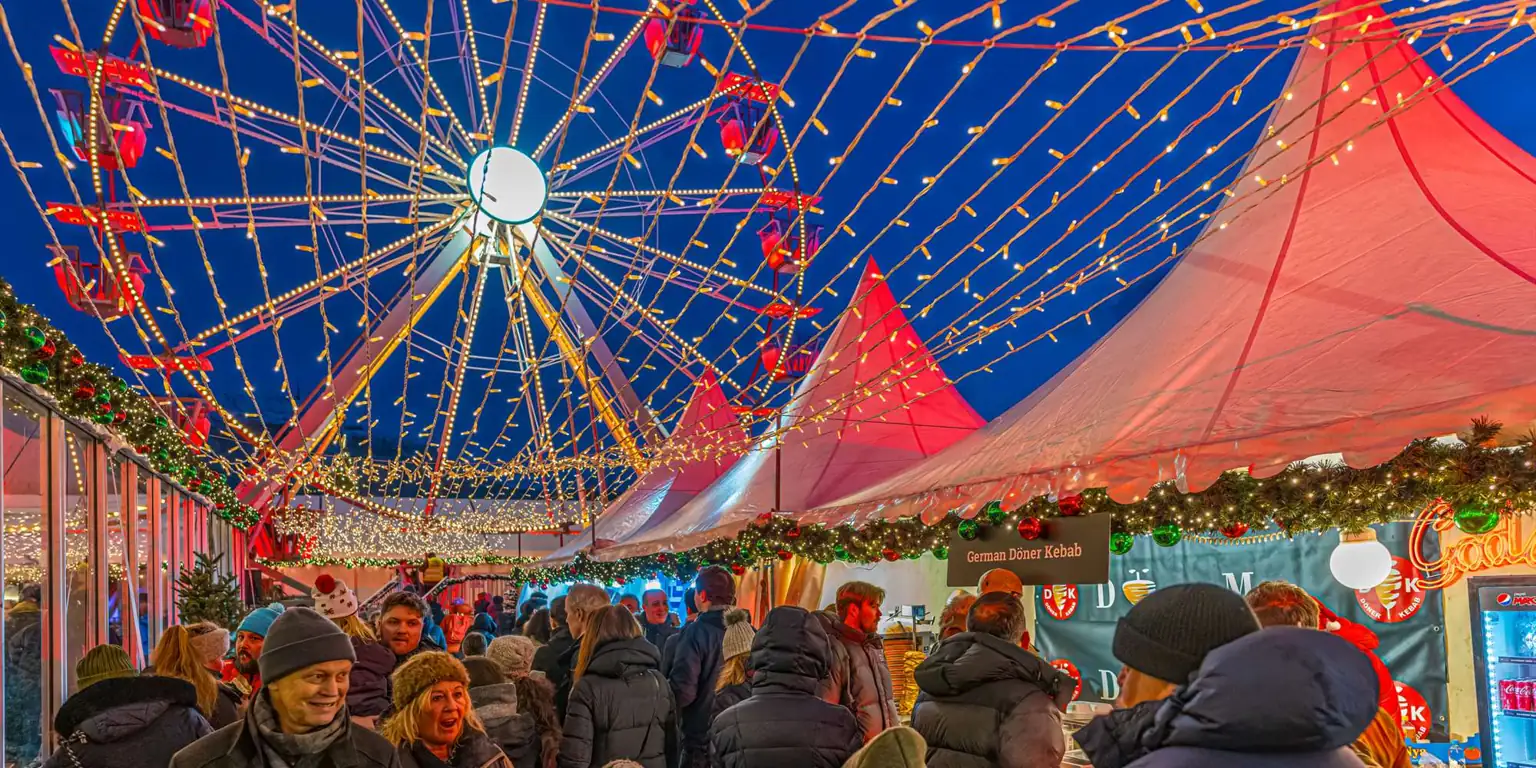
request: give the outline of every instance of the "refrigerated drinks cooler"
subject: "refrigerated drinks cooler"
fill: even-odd
[[[1483,737],[1484,765],[1499,768],[1536,768],[1536,576],[1469,578],[1468,585],[1473,627],[1472,631],[1480,726]]]

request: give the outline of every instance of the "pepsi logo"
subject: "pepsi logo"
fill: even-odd
[[[1067,620],[1074,615],[1079,603],[1078,587],[1074,585],[1049,585],[1042,588],[1040,594],[1044,609],[1048,615],[1057,620]]]
[[[1508,606],[1512,604],[1512,596],[1508,593],[1499,593],[1496,597],[1496,603],[1500,606]]]

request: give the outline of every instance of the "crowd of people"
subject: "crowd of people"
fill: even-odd
[[[487,594],[445,607],[406,588],[387,595],[374,616],[362,617],[357,596],[344,581],[322,575],[312,591],[314,607],[256,607],[230,632],[205,622],[170,627],[160,638],[144,671],[115,644],[91,648],[75,665],[77,688],[52,717],[60,745],[41,764],[47,768],[717,768],[1057,768],[1074,743],[1095,768],[1292,768],[1407,768],[1408,760],[1389,677],[1371,652],[1374,637],[1338,617],[1295,585],[1266,581],[1245,597],[1213,584],[1164,586],[1138,603],[1118,622],[1111,650],[1122,665],[1115,708],[1070,734],[1062,718],[1078,684],[1032,651],[1019,579],[1005,570],[987,573],[975,593],[959,592],[941,614],[937,641],[912,675],[919,692],[906,725],[899,716],[880,631],[885,592],[863,581],[843,584],[826,610],[775,607],[758,623],[736,604],[736,583],[729,570],[707,566],[686,594],[682,620],[659,589],[615,601],[597,584],[577,584],[551,601],[538,592],[514,608]],[[26,710],[13,710],[7,684],[7,726]]]

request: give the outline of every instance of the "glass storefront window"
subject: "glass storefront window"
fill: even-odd
[[[0,459],[4,460],[3,491],[0,495],[0,525],[4,525],[3,554],[5,610],[4,631],[4,737],[6,764],[29,764],[40,752],[43,723],[44,653],[49,613],[54,607],[44,598],[43,577],[47,555],[43,546],[47,467],[43,413],[35,405],[6,395],[3,405],[3,428],[0,432]]]
[[[175,536],[174,495],[168,483],[160,482],[160,500],[158,513],[160,518],[159,555],[161,572],[158,609],[161,619],[161,629],[171,626],[175,621],[174,603],[176,581],[178,574],[174,548]]]
[[[125,513],[125,495],[122,488],[124,468],[124,462],[116,458],[108,460],[106,475],[106,532],[107,594],[106,601],[107,643],[127,647],[127,634],[123,611],[132,607],[129,592],[128,564],[127,517]],[[128,616],[131,625],[131,612]]]
[[[134,513],[137,518],[136,544],[134,568],[138,573],[136,607],[143,654],[138,662],[140,666],[148,665],[148,650],[153,648],[158,639],[149,621],[151,602],[151,592],[160,581],[151,577],[154,560],[151,544],[151,506],[153,501],[149,491],[149,472],[142,467],[138,467],[136,474],[136,501]]]
[[[63,470],[65,474],[64,538],[65,574],[65,635],[63,641],[63,661],[68,671],[68,692],[75,689],[75,664],[94,643],[96,618],[93,608],[94,570],[98,565],[92,558],[91,543],[96,522],[93,513],[93,486],[96,455],[93,439],[69,425],[65,429]]]

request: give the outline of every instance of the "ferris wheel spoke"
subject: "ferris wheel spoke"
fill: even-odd
[[[470,0],[461,0],[462,26],[456,21],[456,27],[461,30],[459,53],[466,79],[466,90],[477,93],[480,109],[478,117],[472,116],[472,123],[477,126],[484,125],[491,115],[486,83],[483,76],[470,6]]]
[[[566,226],[636,250],[666,260],[679,268],[685,268],[706,276],[721,280],[733,287],[755,290],[773,297],[776,301],[783,298],[771,289],[763,287],[721,271],[692,261],[623,236],[619,234],[553,211],[545,211],[545,220],[553,220]]]
[[[225,102],[237,117],[251,118],[257,115],[337,141],[350,145],[359,150],[366,151],[370,156],[389,160],[405,166],[419,173],[424,173],[454,183],[460,181],[455,177],[442,172],[441,166],[434,164],[425,164],[413,158],[375,146],[355,137],[310,122],[227,92],[159,68],[150,68],[161,82],[168,80],[204,96]],[[287,147],[295,153],[304,152],[303,148],[290,145]],[[173,107],[172,103],[156,97],[151,97],[160,100],[168,107]],[[230,117],[237,127],[241,122],[234,117]],[[254,138],[263,138],[257,134]]]
[[[548,5],[544,3],[539,3],[535,15],[534,23],[528,46],[515,106],[508,144],[517,147],[522,122],[525,112],[529,91],[534,80],[534,69],[543,31]]]
[[[437,160],[462,169],[468,167],[460,152],[431,133],[427,128],[425,116],[412,116],[386,95],[373,83],[363,78],[361,71],[353,69],[344,63],[349,58],[357,58],[358,51],[334,51],[325,46],[295,22],[290,12],[274,13],[278,7],[269,2],[263,2],[264,10],[269,15],[280,19],[291,35],[297,35],[302,43],[327,63],[344,74],[348,81],[366,93],[368,104],[383,104],[385,109],[397,119],[427,139],[428,144],[439,153]],[[291,55],[291,41],[280,41],[268,32],[266,25],[256,24],[243,16],[234,14],[284,55]],[[349,89],[344,90],[331,84],[328,79],[321,78],[322,83],[340,100],[347,103],[353,103],[358,95]]]
[[[313,292],[324,294],[335,293],[348,288],[399,262],[383,261],[385,257],[405,247],[437,235],[456,219],[445,219],[410,235],[385,245],[337,268],[273,297],[272,301],[232,315],[225,321],[191,337],[176,350],[180,352],[230,330],[249,320],[282,311],[289,303],[303,300]]]
[[[453,365],[453,373],[447,385],[448,401],[444,413],[441,435],[427,494],[428,516],[441,488],[443,467],[448,455],[454,435],[454,428],[476,328],[478,324],[484,293],[485,284],[492,267],[482,262],[477,270],[471,297],[470,309],[465,319],[462,342],[455,338],[461,351]]]
[[[675,111],[624,135],[604,143],[557,166],[555,172],[565,174],[559,179],[562,186],[621,160],[632,162],[635,153],[643,151],[646,147],[690,129],[700,121],[721,110],[705,110],[715,97],[712,95]],[[690,143],[689,149],[703,158],[707,158],[707,153],[697,143]],[[629,158],[625,158],[624,147],[629,147]]]
[[[432,75],[428,64],[414,44],[412,35],[408,33],[394,13],[387,0],[374,0],[384,13],[392,27],[399,36],[399,46],[409,53],[411,58],[415,63],[428,91],[438,99],[440,107],[432,107],[424,93],[422,100],[424,111],[435,117],[447,117],[459,137],[468,147],[473,148],[474,144],[471,133],[463,124],[447,98]],[[427,20],[430,27],[434,3],[428,3]],[[432,32],[429,28],[418,34],[429,40]]]
[[[532,155],[536,160],[543,160],[546,151],[564,131],[573,117],[587,107],[587,101],[612,72],[617,62],[626,55],[630,47],[641,32],[648,20],[646,16],[641,16],[619,42],[608,58],[572,101],[556,123],[537,146]]]
[[[335,194],[329,195],[257,196],[232,197],[216,196],[173,198],[142,198],[129,203],[117,203],[109,207],[118,208],[198,207],[217,208],[227,206],[235,206],[243,210],[248,206],[259,211],[269,211],[294,206],[317,206],[322,213],[331,213],[324,206],[334,204],[338,205],[367,203],[371,206],[404,203],[435,203],[440,202],[459,203],[469,198],[465,193],[449,192],[418,195],[408,193],[363,195]]]

